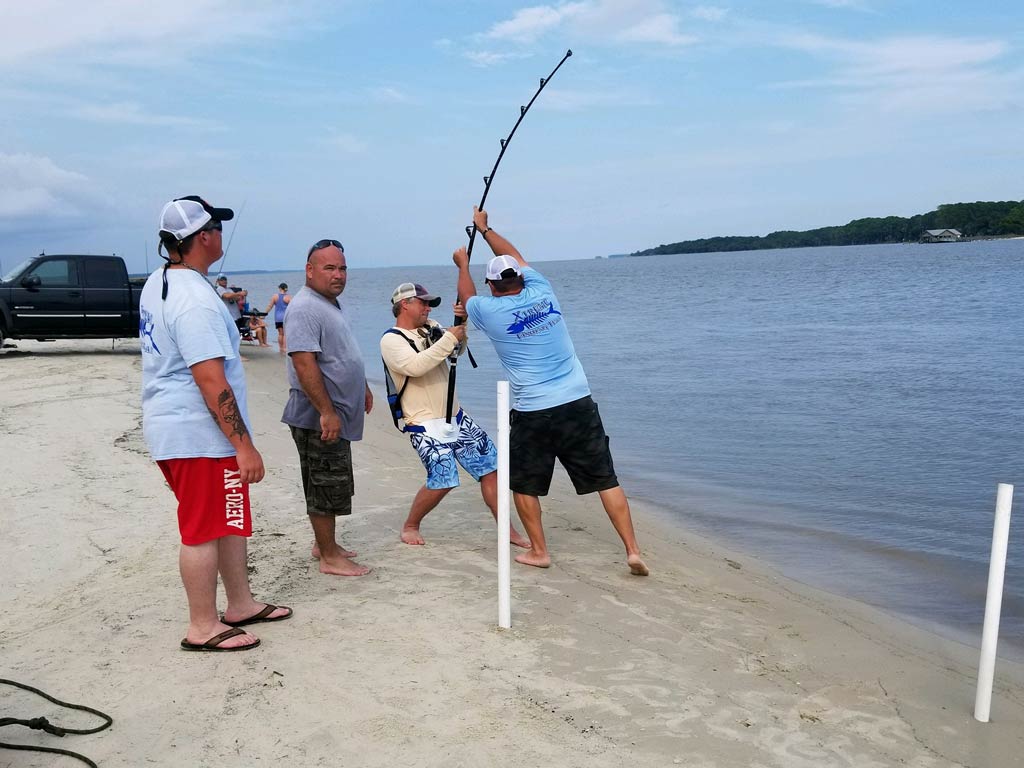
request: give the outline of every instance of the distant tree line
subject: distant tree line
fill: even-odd
[[[917,242],[926,229],[956,229],[965,237],[994,237],[1024,235],[1024,201],[943,204],[933,211],[908,218],[894,216],[854,220],[843,226],[836,226],[804,231],[777,231],[764,236],[730,236],[706,238],[661,245],[657,247],[632,253],[632,256],[715,252],[783,248]]]

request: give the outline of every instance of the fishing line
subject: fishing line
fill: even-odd
[[[234,218],[234,224],[227,245],[221,258],[221,264],[217,271],[219,273],[225,273],[224,265],[226,264],[226,258],[230,249],[232,241],[242,214],[244,211],[247,200],[243,200],[243,203],[238,213]]]

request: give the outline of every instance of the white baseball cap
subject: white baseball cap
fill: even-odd
[[[226,221],[233,218],[234,212],[227,208],[214,208],[198,196],[187,196],[170,201],[164,206],[160,218],[159,231],[173,235],[177,240],[181,241],[200,230],[213,220]]]
[[[494,257],[488,262],[485,276],[487,280],[492,281],[500,280],[506,277],[518,276],[522,275],[522,270],[519,263],[512,256],[506,255],[499,255]],[[504,273],[511,269],[514,275],[508,275]]]
[[[420,299],[427,303],[430,307],[435,308],[441,303],[441,298],[435,295],[430,294],[421,284],[411,283],[401,283],[394,291],[391,298],[391,304],[393,305],[402,300],[416,298]]]

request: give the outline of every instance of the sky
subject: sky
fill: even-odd
[[[486,202],[491,224],[533,261],[592,258],[689,239],[838,225],[860,217],[924,213],[945,202],[1024,199],[1024,6],[1018,1],[779,0],[775,2],[671,2],[667,0],[579,0],[557,3],[210,0],[156,4],[125,0],[0,2],[0,265],[6,270],[35,253],[118,253],[134,272],[155,268],[159,211],[172,198],[194,193],[239,214],[225,229],[225,271],[299,269],[311,242],[328,236],[342,241],[351,267],[450,263],[504,139],[541,82],[570,48],[573,53],[530,109],[503,158]]]

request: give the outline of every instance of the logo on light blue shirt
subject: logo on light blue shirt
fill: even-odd
[[[553,326],[560,321],[555,315],[561,316],[561,312],[554,309],[552,301],[538,303],[526,311],[514,311],[515,322],[507,327],[507,333],[521,338],[539,333]]]
[[[140,316],[139,329],[141,346],[144,352],[161,354],[159,349],[152,335],[155,326],[152,313],[140,307]]]

